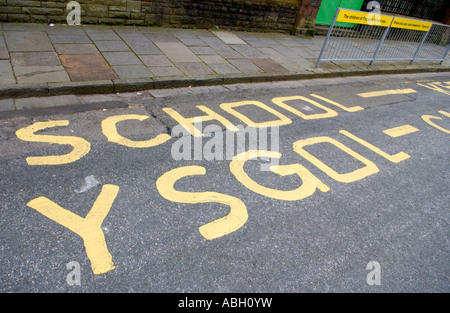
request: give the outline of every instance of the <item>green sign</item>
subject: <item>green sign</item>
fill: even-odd
[[[356,10],[360,10],[364,0],[322,0],[322,2],[317,15],[316,20],[316,24],[321,25],[331,25],[333,18],[337,8],[339,7],[343,8]]]

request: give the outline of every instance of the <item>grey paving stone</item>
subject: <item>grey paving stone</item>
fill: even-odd
[[[58,54],[98,54],[99,52],[96,46],[92,44],[54,44],[54,46]]]
[[[180,71],[177,67],[173,66],[155,66],[153,67],[149,67],[150,70],[154,75],[155,76],[159,77],[184,76],[183,72]]]
[[[104,25],[99,25],[89,24],[87,25],[82,25],[83,30],[88,34],[96,32],[102,32],[102,33],[106,32],[110,32],[114,33],[114,31],[112,28],[112,26]]]
[[[293,49],[296,47],[288,47],[281,45],[277,45],[273,47],[271,47],[275,50],[279,52],[284,55],[289,56],[293,56],[297,55],[297,52]]]
[[[144,34],[161,33],[170,33],[168,29],[167,28],[163,28],[155,26],[154,27],[144,26],[137,26],[137,30]]]
[[[10,56],[7,48],[5,47],[0,47],[0,59],[7,60],[5,59],[9,59]]]
[[[231,74],[242,73],[232,65],[228,63],[222,63],[218,64],[211,64],[208,66],[218,74]]]
[[[117,51],[115,52],[122,51],[130,51],[130,48],[122,41],[107,41],[99,40],[94,42],[99,51],[104,52],[112,52]]]
[[[269,38],[277,40],[283,40],[290,39],[294,38],[294,37],[286,33],[276,32],[266,32],[268,33],[260,32],[253,32],[255,38],[260,39],[264,39]]]
[[[120,79],[137,78],[144,78],[153,77],[153,75],[145,66],[139,65],[120,65],[116,66],[112,66],[113,69]]]
[[[91,39],[86,35],[75,35],[61,34],[57,33],[59,34],[49,34],[49,37],[52,43],[57,44],[85,44],[92,43]]]
[[[13,70],[15,74],[17,77],[24,76],[31,76],[48,72],[63,71],[65,70],[63,66],[61,65],[47,65],[49,66],[41,65],[27,65],[25,66],[13,66]]]
[[[161,32],[145,33],[145,36],[150,40],[153,42],[179,42],[179,41],[176,36],[167,31],[163,32]]]
[[[22,31],[5,31],[4,35],[8,48],[9,52],[15,52],[48,51],[54,51],[53,46],[45,32],[36,32],[32,31],[28,32]]]
[[[150,40],[145,37],[145,40],[140,38],[126,39],[124,40],[131,49],[137,54],[161,54],[161,52]]]
[[[83,27],[81,26],[75,26],[64,24],[53,24],[53,26],[48,25],[44,25],[44,28],[49,35],[53,34],[62,35],[60,34],[75,35],[85,35],[85,31]]]
[[[56,52],[16,52],[11,54],[11,64],[14,66],[56,66],[61,65],[61,63]]]
[[[171,28],[167,29],[175,36],[177,37],[177,38],[181,36],[182,37],[188,37],[195,38],[196,36],[196,35],[192,33],[192,31],[188,29],[176,28]]]
[[[147,66],[152,67],[173,66],[172,62],[164,55],[160,54],[162,55],[140,55],[139,57],[143,63]]]
[[[0,60],[0,84],[4,85],[11,84],[15,84],[16,82],[13,72],[12,67],[9,61],[10,60]]]
[[[313,44],[317,43],[315,41],[311,40],[313,38],[308,38],[300,36],[295,36],[294,35],[293,40],[299,43],[300,45],[305,46]],[[320,45],[322,45],[325,37],[321,37],[322,39],[320,41]]]
[[[55,71],[39,72],[41,71],[33,72],[29,73],[22,76],[17,76],[17,79],[18,83],[39,83],[43,82],[50,83],[69,82],[70,80],[69,76],[65,70],[58,70],[60,71]]]
[[[134,31],[126,32],[119,35],[125,43],[137,54],[142,54],[146,55],[151,54],[161,54],[161,51],[155,46],[153,42],[140,32],[136,29],[132,30]]]
[[[218,55],[201,55],[199,56],[207,65],[216,64],[228,64],[228,63],[222,56]]]
[[[243,44],[243,45],[247,44],[247,43],[232,32],[222,31],[211,31],[211,32],[227,44],[229,45],[234,44],[239,44],[239,45]]]
[[[187,46],[208,46],[208,44],[201,40],[202,39],[191,37],[183,37],[179,36],[181,37],[177,37],[181,42]]]
[[[253,63],[247,59],[228,59],[228,62],[232,64],[234,66],[239,70],[244,73],[259,73],[263,72],[262,70]]]
[[[44,25],[35,23],[3,23],[2,26],[3,31],[18,31],[37,32],[44,32],[45,30]]]
[[[142,63],[138,58],[133,52],[104,52],[103,55],[110,65],[141,65]]]
[[[11,54],[11,63],[18,83],[65,82],[70,81],[69,77],[61,63],[61,62],[56,52],[16,52]]]
[[[308,45],[307,44],[307,48],[318,53],[320,52],[323,45],[323,40],[317,41],[317,39],[316,38],[312,38],[312,43]]]
[[[211,75],[216,74],[208,66],[203,63],[199,63],[196,62],[192,63],[176,63],[175,65],[183,72],[187,75],[190,76],[207,75]]]
[[[110,30],[108,31],[102,31],[92,32],[88,32],[88,36],[89,36],[91,40],[95,41],[100,40],[121,40],[121,39],[114,31]]]
[[[217,37],[213,34],[212,34],[210,30],[204,29],[191,29],[193,30],[189,30],[189,31],[191,34],[200,38],[200,36],[213,37]]]
[[[265,55],[255,48],[251,46],[247,45],[229,45],[240,54],[246,58],[250,59],[259,58],[268,58]]]
[[[279,63],[286,63],[293,62],[292,58],[290,58],[273,49],[274,48],[258,48],[258,50],[268,57]]]
[[[303,63],[289,62],[288,63],[278,62],[281,66],[285,68],[291,73],[296,73],[303,72],[308,68],[312,66],[312,64],[308,62],[307,63]]]
[[[201,60],[187,47],[183,43],[165,42],[155,42],[158,48],[173,62],[201,62]]]
[[[302,56],[304,58],[317,58],[319,54],[317,53],[312,52],[312,51],[305,47],[291,47],[293,48],[289,48],[296,53],[296,55]]]
[[[283,46],[290,47],[296,47],[301,46],[301,43],[300,43],[293,39],[289,38],[290,39],[276,39],[277,42]]]
[[[243,56],[234,50],[218,50],[217,53],[223,57],[227,59],[234,58],[232,59],[240,58],[244,58]]]
[[[197,55],[210,55],[217,54],[217,52],[211,48],[209,47],[208,47],[193,46],[188,48]]]
[[[280,43],[273,39],[269,38],[262,38],[264,39],[249,40],[246,42],[250,45],[256,48],[261,47],[272,47],[276,45],[279,45]]]
[[[115,25],[111,27],[112,30],[116,32],[119,36],[123,38],[126,37],[130,37],[135,36],[140,37],[143,35],[139,28],[138,28],[134,26],[117,26]]]
[[[261,36],[258,36],[259,34],[255,32],[250,32],[236,31],[235,34],[242,39],[247,42],[250,40],[256,41],[254,40],[260,40],[259,37]]]
[[[219,50],[224,51],[229,51],[233,49],[229,46],[230,45],[225,44],[222,40],[216,37],[204,36],[199,36],[199,38],[203,41],[208,44],[208,46],[217,51]]]
[[[288,70],[273,60],[271,59],[264,59],[258,58],[260,59],[250,59],[250,61],[266,72],[269,73],[276,73],[283,74],[288,73]]]

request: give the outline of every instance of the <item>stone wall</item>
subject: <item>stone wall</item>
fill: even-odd
[[[78,0],[81,6],[81,22],[86,24],[146,25],[151,26],[212,28],[213,27],[232,29],[292,31],[299,9],[299,3],[303,0]],[[17,22],[60,22],[65,23],[67,14],[66,6],[69,1],[59,0],[44,1],[34,0],[0,0],[0,21]]]

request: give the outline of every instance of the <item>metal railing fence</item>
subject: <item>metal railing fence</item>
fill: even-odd
[[[437,23],[381,14],[364,12],[338,8],[328,32],[316,64],[317,68],[322,61],[369,61],[371,66],[374,61],[410,61],[411,65],[415,61],[438,61],[442,63],[450,49],[450,26]]]

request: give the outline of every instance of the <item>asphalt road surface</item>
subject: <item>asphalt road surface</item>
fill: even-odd
[[[3,116],[0,123],[0,292],[136,292],[191,293],[416,292],[450,292],[449,195],[450,77],[449,73],[364,77],[161,90],[125,95],[122,102],[77,113],[58,111],[25,111],[23,116]]]

